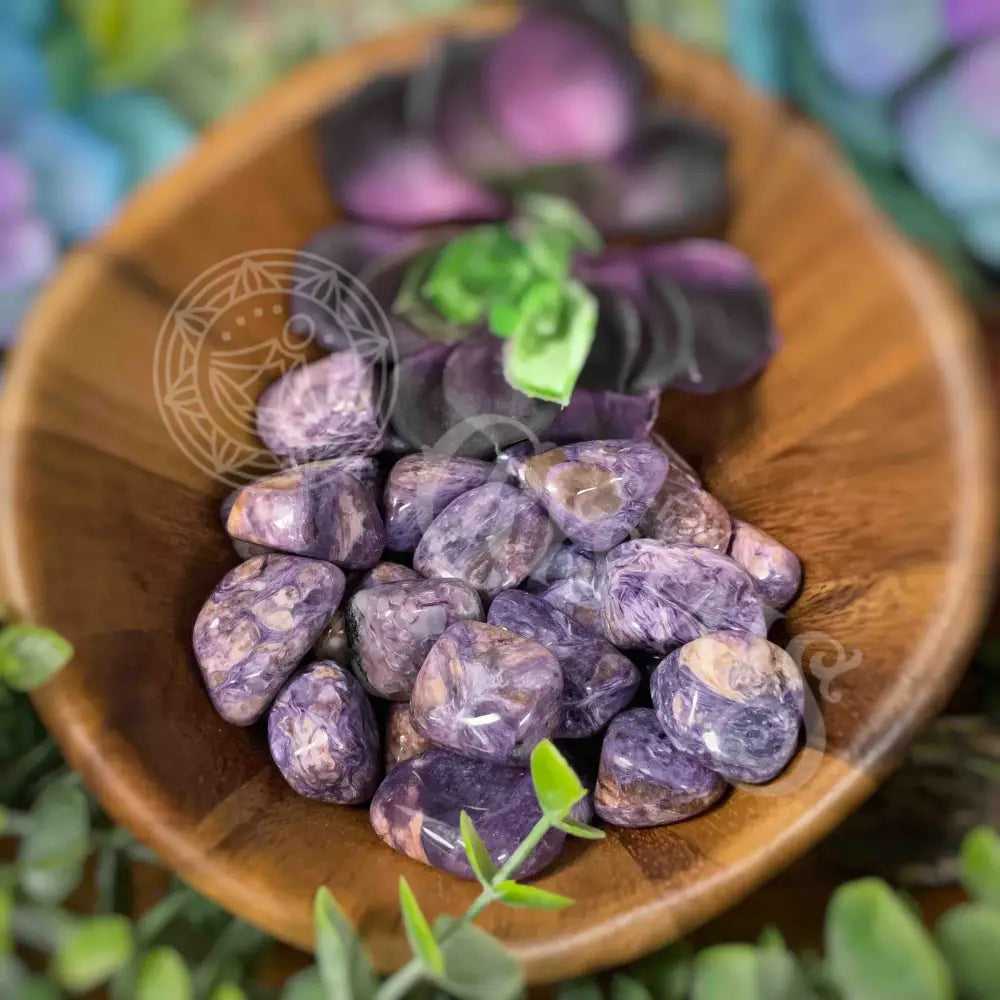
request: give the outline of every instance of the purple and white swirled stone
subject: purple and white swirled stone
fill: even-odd
[[[580,549],[568,542],[559,542],[553,544],[535,567],[524,584],[524,589],[535,594],[560,581],[571,579],[589,583],[595,580],[598,570],[598,560],[594,553]]]
[[[411,717],[416,728],[425,738],[470,757],[512,765],[526,764],[535,745],[555,734],[560,720],[563,688],[562,671],[554,655],[538,643],[492,624],[467,621],[454,624],[434,643],[419,672],[411,696]]]
[[[384,753],[385,771],[389,771],[398,764],[416,756],[434,745],[418,733],[412,723],[409,704],[396,702],[389,705],[385,726]]]
[[[373,710],[359,683],[349,672],[333,661],[323,661],[311,665],[294,676],[284,687],[273,704],[268,717],[268,736],[271,755],[288,784],[300,795],[326,803],[352,805],[369,801],[377,789],[381,773],[379,735]]]
[[[725,552],[729,544],[732,528],[730,516],[720,502],[698,485],[693,483],[684,469],[672,466],[659,492],[640,522],[639,529],[644,536],[673,544],[688,544]]]
[[[727,783],[695,757],[676,748],[663,731],[652,708],[636,708],[618,715],[609,726],[602,745],[597,785],[594,797],[595,810],[602,819],[619,827],[649,827],[669,824],[690,818],[710,808],[724,793]]]
[[[391,583],[411,581],[420,579],[420,574],[408,567],[394,562],[383,561],[378,563],[363,575],[356,589],[360,590]]]
[[[558,610],[578,623],[602,633],[601,614],[601,596],[597,586],[597,580],[591,581],[570,578],[556,582],[540,593],[540,597]]]
[[[731,557],[744,568],[755,582],[762,601],[773,608],[782,609],[788,606],[795,598],[801,586],[802,575],[800,562],[796,555],[764,531],[740,520],[734,520],[732,536],[729,552]]]
[[[805,701],[805,685],[800,669],[788,653],[760,636],[724,632],[705,635],[669,654],[656,669],[651,679],[651,696],[661,725],[674,746],[698,758],[731,782],[761,783],[771,780],[783,770],[796,751]]]
[[[684,545],[673,545],[649,539],[638,539],[621,544],[607,554],[601,578],[601,619],[604,633],[613,644],[624,649],[641,649],[665,653],[708,632],[730,630],[764,636],[767,630],[763,611],[754,582],[745,571],[726,555],[707,549]]]
[[[342,571],[330,563],[293,556],[269,554],[243,562],[224,577],[201,610],[194,626],[193,647],[211,698],[219,714],[230,723],[249,726],[259,718],[322,631],[343,596],[345,581]]]
[[[633,699],[641,680],[640,670],[602,636],[563,614],[540,597],[516,590],[508,590],[497,596],[490,607],[488,622],[531,639],[548,649],[558,660],[563,676],[562,710],[556,736],[563,738],[582,738],[598,732]]]

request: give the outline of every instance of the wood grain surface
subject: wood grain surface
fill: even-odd
[[[773,291],[784,348],[757,384],[711,399],[667,398],[660,417],[662,431],[701,465],[710,487],[733,513],[772,531],[803,557],[807,583],[786,624],[789,634],[809,637],[801,654],[817,697],[808,747],[786,778],[758,792],[738,791],[710,814],[669,829],[612,832],[599,846],[574,844],[541,884],[580,900],[562,914],[491,909],[482,920],[523,958],[531,981],[544,982],[629,959],[708,920],[795,858],[869,794],[914,733],[943,703],[959,676],[985,606],[995,548],[994,439],[985,373],[971,322],[932,267],[892,234],[821,137],[739,83],[721,61],[687,51],[664,36],[645,32],[639,40],[660,91],[716,121],[732,135],[735,209],[728,237],[754,258]],[[370,832],[366,810],[325,807],[294,796],[271,764],[261,730],[227,727],[210,707],[190,651],[191,626],[205,595],[235,560],[216,516],[223,488],[184,455],[164,427],[152,387],[157,334],[173,301],[199,273],[236,253],[296,246],[337,215],[316,171],[312,125],[319,112],[380,67],[413,63],[444,33],[496,31],[513,17],[508,9],[486,7],[429,22],[308,67],[209,137],[188,163],[139,194],[108,234],[74,254],[31,318],[5,390],[0,476],[0,540],[5,594],[26,616],[64,631],[78,649],[73,665],[37,695],[37,705],[73,764],[108,809],[198,889],[292,944],[311,944],[310,901],[318,884],[327,884],[358,923],[381,969],[394,968],[406,953],[396,897],[398,876],[404,873],[431,915],[466,907],[474,888],[393,853]],[[234,346],[250,333],[233,325]]]

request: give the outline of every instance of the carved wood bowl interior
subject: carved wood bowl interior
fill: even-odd
[[[714,398],[665,398],[659,428],[702,469],[710,488],[734,514],[770,530],[802,557],[807,582],[784,625],[806,641],[803,659],[819,708],[809,724],[810,744],[787,777],[755,793],[739,790],[709,814],[671,828],[610,832],[601,844],[574,843],[540,884],[579,901],[561,914],[492,908],[481,921],[518,953],[532,982],[548,981],[626,960],[684,933],[736,901],[815,842],[868,795],[915,732],[944,702],[963,670],[986,600],[994,551],[993,416],[974,326],[933,268],[889,230],[821,136],[748,89],[720,60],[686,50],[661,34],[641,32],[640,45],[661,91],[721,125],[731,135],[735,208],[728,237],[755,259],[774,294],[783,349],[757,384]],[[109,232],[74,254],[33,315],[5,387],[0,505],[5,596],[27,617],[60,629],[76,644],[75,660],[36,700],[48,726],[108,811],[199,890],[289,943],[311,946],[311,898],[326,883],[359,925],[380,968],[391,969],[407,954],[397,903],[397,877],[404,873],[430,914],[464,910],[475,888],[392,852],[370,830],[367,810],[322,806],[293,795],[270,760],[263,732],[224,725],[208,703],[190,647],[191,624],[210,589],[236,560],[217,518],[224,487],[192,462],[168,433],[153,388],[158,333],[175,298],[196,276],[234,254],[265,248],[296,248],[337,214],[318,173],[313,146],[314,120],[348,90],[384,66],[412,64],[443,33],[497,31],[515,15],[504,7],[476,7],[310,65],[210,135],[189,162],[140,193]],[[240,348],[254,324],[231,325],[229,348]]]

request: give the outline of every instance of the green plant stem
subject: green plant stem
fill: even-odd
[[[182,887],[172,892],[161,900],[138,919],[135,926],[136,940],[142,944],[148,945],[162,933],[190,901],[193,895],[192,890],[186,887]]]
[[[50,738],[45,738],[6,768],[0,775],[0,802],[8,802],[14,800],[39,771],[54,764],[60,759],[59,750]]]

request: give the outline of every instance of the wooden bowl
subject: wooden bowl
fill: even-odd
[[[735,792],[721,807],[691,822],[654,830],[614,831],[599,845],[574,844],[541,884],[580,901],[563,914],[491,909],[482,922],[518,953],[532,981],[553,980],[632,958],[685,932],[728,906],[816,841],[868,795],[921,724],[940,708],[961,674],[984,607],[994,552],[994,415],[970,318],[931,268],[888,229],[821,137],[745,87],[721,62],[645,31],[639,41],[661,90],[720,124],[732,135],[736,207],[729,236],[757,262],[774,293],[784,348],[756,386],[713,399],[666,399],[660,428],[701,464],[711,488],[733,513],[771,530],[804,558],[807,585],[787,619],[788,632],[807,639],[803,658],[821,709],[810,718],[810,747],[776,788]],[[474,8],[310,65],[210,136],[188,163],[137,196],[111,231],[73,256],[32,317],[6,386],[0,517],[6,594],[25,615],[63,631],[77,647],[73,665],[37,695],[37,705],[68,757],[110,812],[196,888],[291,944],[311,946],[310,901],[318,885],[327,884],[359,924],[380,969],[392,969],[406,954],[396,898],[398,875],[405,874],[430,913],[461,911],[474,887],[392,853],[371,832],[366,809],[324,807],[293,795],[271,763],[261,731],[225,726],[211,709],[190,650],[190,631],[201,602],[235,559],[217,521],[222,487],[181,452],[162,422],[152,384],[157,333],[174,299],[197,275],[233,254],[260,248],[295,248],[336,215],[315,167],[312,121],[344,93],[387,64],[412,64],[445,32],[497,31],[514,17],[507,8]]]

